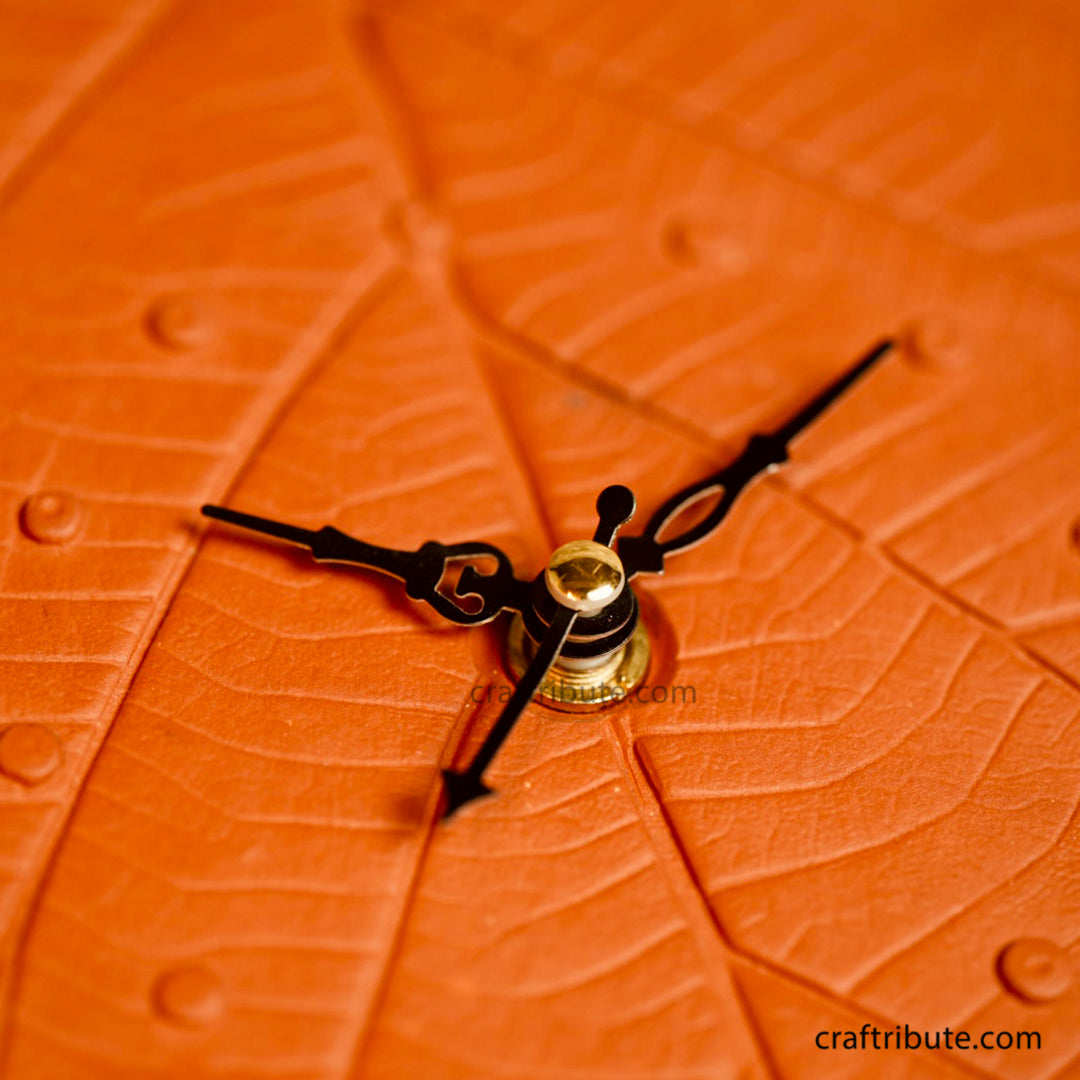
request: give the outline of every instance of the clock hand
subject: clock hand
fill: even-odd
[[[534,590],[539,588],[553,607],[532,658],[513,693],[471,764],[464,771],[443,770],[448,802],[443,817],[449,817],[465,803],[493,792],[483,781],[483,774],[562,651],[578,615],[589,617],[612,607],[621,594],[628,577],[610,547],[619,528],[633,515],[636,503],[632,490],[619,484],[603,489],[596,504],[599,520],[592,540],[566,544],[555,553],[545,574],[531,584],[515,579],[508,557],[495,546],[480,542],[446,545],[429,540],[416,552],[380,547],[350,536],[331,526],[312,530],[214,505],[203,505],[203,515],[307,547],[317,561],[342,562],[375,569],[404,581],[409,597],[425,601],[453,622],[471,625],[488,621],[504,609],[532,612]],[[493,557],[497,569],[485,575],[469,563],[462,571],[452,596],[460,599],[475,594],[482,602],[479,612],[466,611],[438,589],[450,560]],[[636,624],[636,607],[623,616],[628,635]],[[623,623],[605,629],[620,632]]]
[[[538,689],[558,655],[579,613],[569,608],[561,606],[539,644],[536,652],[506,705],[469,766],[461,772],[450,769],[443,770],[446,793],[446,804],[443,814],[444,819],[451,817],[460,807],[475,799],[492,794],[494,790],[484,783],[483,774]]]
[[[893,340],[883,340],[877,344],[848,370],[840,375],[813,398],[803,409],[773,432],[770,437],[781,441],[785,444],[792,440],[819,417],[839,398],[845,393],[864,375],[880,361],[894,346]]]
[[[620,537],[618,548],[628,579],[640,573],[663,573],[665,556],[688,549],[707,538],[721,523],[742,491],[760,474],[770,471],[788,460],[788,444],[824,412],[860,378],[892,349],[894,342],[887,340],[880,343],[848,370],[832,382],[792,418],[770,433],[751,436],[743,452],[732,462],[715,473],[673,495],[651,516],[641,536]],[[718,503],[704,519],[679,534],[664,541],[656,539],[667,525],[699,499],[719,490],[724,492]]]
[[[610,548],[620,527],[631,519],[636,509],[636,499],[631,489],[623,485],[611,485],[603,489],[597,499],[596,508],[599,520],[593,536],[593,542]]]
[[[482,776],[533,696],[540,688],[563,648],[578,616],[589,617],[611,606],[622,593],[627,578],[610,547],[618,529],[632,517],[636,504],[633,492],[623,485],[611,485],[601,492],[596,503],[598,522],[592,541],[579,541],[564,545],[553,555],[541,582],[535,583],[553,607],[549,623],[538,637],[536,651],[521,677],[512,695],[468,767],[462,771],[443,769],[447,803],[443,815],[447,819],[469,801],[494,793]]]
[[[433,541],[426,542],[415,552],[386,548],[357,539],[331,526],[310,530],[214,505],[204,505],[201,510],[205,516],[298,544],[309,549],[316,561],[342,562],[380,571],[404,582],[409,598],[426,602],[442,616],[459,624],[476,625],[488,622],[504,609],[521,611],[529,602],[529,583],[516,579],[509,558],[497,547],[481,541],[446,545]],[[450,561],[493,558],[496,569],[486,574],[467,562],[450,596],[438,590]],[[479,610],[471,612],[454,600],[475,596],[482,600]]]

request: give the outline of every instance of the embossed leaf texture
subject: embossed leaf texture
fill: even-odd
[[[4,339],[0,455],[0,908],[3,914],[2,1076],[20,1080],[173,1078],[699,1080],[1079,1076],[1079,564],[1071,529],[1080,510],[1076,282],[1076,12],[1062,3],[975,11],[968,5],[498,3],[417,0],[365,9],[297,0],[5,2],[0,228]],[[640,587],[655,652],[649,682],[693,692],[575,720],[532,705],[492,766],[497,795],[438,825],[439,768],[467,758],[498,711],[505,626],[455,629],[371,574],[316,566],[301,552],[196,521],[208,499],[313,528],[327,523],[393,547],[488,538],[533,574],[556,544],[591,532],[598,489],[627,482],[645,513],[730,457],[750,432],[784,418],[871,342],[890,332],[901,347],[795,447],[793,464],[750,490],[716,537]],[[1041,1032],[1042,1050],[821,1052],[816,1033],[864,1026]],[[1047,941],[1028,969],[1005,988],[998,959],[1017,940]]]

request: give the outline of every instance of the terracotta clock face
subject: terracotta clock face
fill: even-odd
[[[1,1077],[653,1079],[1080,1076],[1080,836],[1076,822],[1080,750],[1080,388],[1076,13],[1065,3],[977,11],[967,6],[516,4],[418,0],[366,9],[296,0],[6,4],[0,177],[2,594],[0,598],[0,855],[4,964]],[[377,574],[314,564],[302,550],[204,522],[204,502],[403,549],[483,539],[531,579],[559,544],[593,535],[600,489],[625,483],[639,499],[631,534],[673,493],[734,460],[752,433],[775,429],[883,337],[897,347],[792,445],[789,465],[749,487],[714,536],[635,585],[653,646],[646,694],[596,714],[528,707],[486,774],[499,793],[440,820],[441,770],[476,750],[514,683],[505,659],[506,621],[457,628]],[[843,1048],[864,1029],[994,1034],[978,1048]]]

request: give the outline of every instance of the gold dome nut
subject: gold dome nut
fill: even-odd
[[[552,555],[545,573],[546,584],[553,598],[564,606],[586,615],[594,614],[613,602],[622,592],[626,579],[622,563],[612,549],[591,540],[579,540],[562,545]]]

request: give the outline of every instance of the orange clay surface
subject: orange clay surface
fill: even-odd
[[[815,1080],[1080,1078],[1080,306],[1080,7],[1065,1],[851,3],[406,0],[366,9],[312,0],[1,0],[0,32],[0,1076],[5,1080]],[[386,579],[314,565],[301,553],[201,521],[204,500],[399,546],[488,538],[532,575],[556,544],[592,531],[594,495],[612,481],[635,488],[643,520],[668,494],[729,460],[749,433],[781,420],[885,334],[902,346],[796,446],[791,466],[751,490],[716,537],[641,585],[656,650],[651,680],[695,687],[695,703],[630,705],[577,721],[530,707],[489,774],[502,793],[437,826],[438,767],[467,757],[495,715],[470,688],[502,685],[500,624],[467,632],[447,626]],[[822,1052],[815,1033],[863,1026],[1041,1032],[1042,1051]]]

